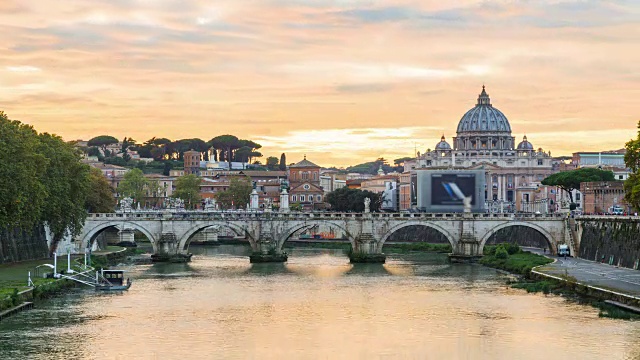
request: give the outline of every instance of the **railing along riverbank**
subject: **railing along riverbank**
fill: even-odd
[[[550,279],[563,283],[571,288],[579,294],[593,297],[602,300],[608,300],[626,305],[625,309],[640,313],[640,297],[633,295],[624,293],[619,290],[613,290],[591,285],[580,281],[544,273],[544,272],[537,270],[547,265],[535,266],[531,271],[532,278],[539,280]],[[617,305],[613,302],[612,305]]]

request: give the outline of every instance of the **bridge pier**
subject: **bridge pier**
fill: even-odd
[[[480,251],[480,243],[474,236],[464,235],[457,243],[455,247],[453,247],[453,252],[449,256],[450,261],[454,263],[467,263],[476,262],[484,256]]]
[[[135,236],[135,230],[130,228],[124,228],[118,232],[119,239],[118,246],[134,247],[136,246],[135,239],[134,234]]]
[[[250,256],[250,263],[280,263],[285,262],[289,259],[287,253],[282,251],[279,246],[278,242],[273,239],[271,235],[265,234],[261,234],[259,239],[256,243],[257,247],[257,251],[254,251]]]
[[[219,226],[218,227],[214,226],[215,227],[206,228],[204,231],[204,242],[208,244],[217,244],[219,240],[218,239],[218,235],[220,231]]]
[[[475,221],[469,217],[470,214],[465,213],[464,216],[469,220],[461,222],[461,237],[453,247],[452,252],[449,256],[450,261],[454,263],[466,263],[477,262],[483,255],[481,252],[481,243],[476,236]]]
[[[355,238],[355,248],[353,248],[349,254],[350,263],[385,263],[386,259],[386,255],[378,251],[377,243],[374,237],[371,233],[362,233]]]
[[[174,233],[163,233],[158,241],[157,245],[157,249],[156,253],[151,255],[152,262],[190,262],[192,254],[187,253],[178,251],[178,241]]]

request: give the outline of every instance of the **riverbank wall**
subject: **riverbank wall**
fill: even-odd
[[[0,264],[10,263],[29,260],[40,259],[48,256],[49,249],[48,248],[46,232],[44,226],[37,226],[31,231],[27,231],[16,229],[0,229]]]
[[[640,217],[633,217],[612,216],[608,217],[583,217],[575,219],[580,236],[579,257],[588,260],[605,263],[612,265],[639,270],[640,268]]]

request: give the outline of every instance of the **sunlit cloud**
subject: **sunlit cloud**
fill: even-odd
[[[640,48],[636,45],[640,24],[640,2],[619,0],[605,1],[557,0],[526,1],[504,0],[463,0],[452,2],[425,0],[273,0],[255,1],[219,0],[215,2],[200,0],[42,0],[34,1],[4,0],[0,2],[0,108],[13,118],[30,123],[40,131],[55,132],[68,139],[86,138],[107,133],[120,138],[131,136],[141,141],[157,136],[171,139],[201,137],[206,140],[226,132],[261,142],[265,156],[286,154],[300,158],[306,154],[320,165],[349,165],[381,156],[391,159],[432,148],[443,134],[450,140],[462,115],[474,105],[482,84],[486,84],[494,106],[506,114],[518,139],[525,133],[534,144],[559,155],[581,150],[603,150],[623,147],[640,118]]]
[[[7,71],[21,73],[25,73],[40,72],[41,70],[40,68],[32,66],[7,66],[6,69]]]

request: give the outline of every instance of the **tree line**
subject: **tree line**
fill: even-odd
[[[33,127],[17,121],[10,120],[4,112],[0,110],[0,228],[31,232],[38,226],[47,224],[53,236],[51,252],[55,251],[58,242],[66,235],[76,235],[80,232],[89,209],[113,208],[115,201],[107,181],[99,170],[91,171],[89,166],[81,163],[81,153],[72,145],[65,142],[58,136],[46,133],[38,133]]]
[[[89,140],[85,149],[88,155],[98,157],[102,162],[106,158],[113,158],[120,154],[123,162],[130,161],[128,150],[137,151],[141,158],[152,158],[156,161],[178,160],[182,162],[185,151],[196,151],[200,152],[203,160],[209,161],[211,156],[213,161],[226,161],[231,169],[231,162],[251,163],[264,156],[259,150],[263,146],[251,140],[239,139],[236,135],[219,135],[207,141],[198,138],[184,139],[172,141],[166,138],[158,138],[154,137],[140,144],[131,138],[125,137],[122,142],[110,135],[100,135]],[[265,165],[271,170],[286,170],[286,158],[283,153],[279,161],[277,157],[267,157]],[[121,144],[117,151],[109,151],[108,146],[117,144]]]

